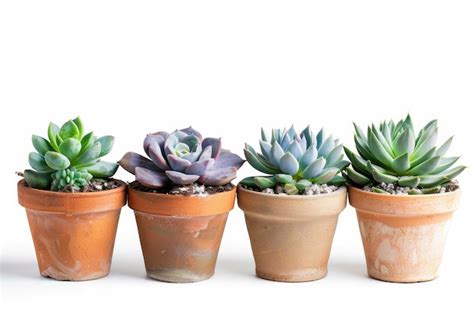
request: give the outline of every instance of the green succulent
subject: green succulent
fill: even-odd
[[[68,185],[78,188],[81,188],[90,183],[93,178],[107,178],[113,176],[117,170],[119,164],[99,160],[111,151],[114,141],[114,137],[110,136],[104,136],[97,139],[92,132],[84,135],[83,128],[83,124],[80,118],[67,121],[60,129],[55,123],[50,123],[48,129],[48,140],[42,137],[35,135],[32,136],[32,142],[36,152],[29,153],[29,163],[33,170],[29,169],[24,171],[24,176],[27,183],[32,188],[56,191],[64,189]]]
[[[444,157],[451,144],[453,137],[444,142],[440,147],[436,146],[438,131],[437,120],[432,120],[415,135],[414,126],[409,115],[404,119],[395,124],[393,121],[381,123],[378,128],[374,125],[368,127],[366,135],[359,126],[355,124],[355,143],[358,154],[345,147],[346,154],[351,162],[352,166],[346,169],[343,174],[351,184],[357,187],[370,186],[375,186],[382,183],[391,184],[412,188],[408,193],[435,193],[440,190],[440,186],[449,183],[467,167],[463,166],[452,167],[460,157]],[[385,192],[374,187],[373,192]]]
[[[316,135],[308,125],[299,135],[293,126],[287,130],[273,129],[270,138],[262,128],[260,144],[261,153],[257,152],[252,146],[246,144],[244,150],[247,161],[257,170],[272,176],[249,177],[241,181],[242,185],[263,189],[282,185],[287,194],[297,194],[303,191],[312,184],[325,184],[342,185],[346,181],[337,174],[351,163],[344,160],[343,148],[338,139],[334,139],[332,135],[326,136],[322,128]]]

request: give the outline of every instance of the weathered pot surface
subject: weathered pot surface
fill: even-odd
[[[258,277],[270,280],[288,282],[300,282],[320,279],[326,276],[328,261],[339,214],[346,206],[347,189],[343,186],[334,193],[309,196],[296,196],[267,194],[248,190],[239,186],[238,193],[238,204],[244,213],[256,266],[256,273]]]
[[[42,276],[60,280],[91,280],[107,276],[110,270],[112,256],[117,227],[121,208],[126,202],[126,184],[120,181],[120,186],[114,189],[100,192],[72,193],[55,192],[29,188],[22,179],[17,185],[19,203],[25,207],[35,248],[39,269]]]
[[[144,192],[129,187],[129,207],[134,209],[147,275],[157,280],[168,282],[193,282],[200,281],[210,278],[214,273],[218,252],[229,212],[234,206],[236,189],[209,195],[192,195],[188,196],[163,194]]]
[[[370,277],[384,281],[397,282],[415,282],[428,281],[437,277],[452,214],[458,208],[461,193],[459,189],[453,192],[427,195],[393,195],[374,193],[351,187],[349,187],[349,199],[352,206],[356,208],[360,231],[364,247],[368,273]]]

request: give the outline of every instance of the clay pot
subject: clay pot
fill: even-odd
[[[135,214],[147,275],[154,279],[167,282],[196,282],[210,278],[214,273],[218,253],[229,210],[233,210],[235,199],[235,188],[229,191],[208,195],[172,195],[144,192],[129,187],[129,207],[135,210]]]
[[[350,187],[349,192],[350,204],[356,208],[360,230],[365,252],[368,273],[370,277],[381,280],[393,282],[418,282],[431,280],[437,277],[450,221],[453,213],[458,207],[461,194],[460,190],[441,194],[419,195],[393,195],[373,193]]]
[[[298,282],[316,280],[326,276],[329,256],[339,214],[346,207],[346,188],[342,187],[334,193],[311,196],[301,196],[275,195],[256,192],[239,187],[238,194],[238,204],[245,214],[245,218],[256,266],[256,273],[258,277],[270,280],[289,282]]]
[[[90,280],[105,277],[109,274],[115,238],[121,208],[126,202],[126,183],[120,182],[121,186],[115,189],[101,192],[73,193],[54,192],[29,188],[22,179],[17,185],[19,203],[25,207],[34,244],[40,272],[42,276],[60,280]]]

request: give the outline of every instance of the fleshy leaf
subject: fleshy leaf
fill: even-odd
[[[399,156],[406,153],[409,155],[414,151],[415,145],[415,139],[414,135],[411,130],[408,128],[404,130],[404,131],[396,140],[394,144],[394,150],[397,156]]]
[[[149,156],[155,165],[160,169],[164,171],[170,169],[170,168],[162,153],[162,152],[158,143],[154,142],[152,142],[149,146],[148,148]]]
[[[140,167],[136,167],[135,170],[136,180],[142,184],[143,185],[150,188],[160,188],[167,185],[169,181],[168,177],[164,174],[161,172],[154,171],[149,169]]]
[[[200,177],[199,182],[206,185],[224,185],[230,183],[236,176],[237,168],[233,167],[226,167],[228,168],[216,169],[212,169],[202,176]]]
[[[119,165],[116,163],[101,161],[98,162],[91,166],[87,167],[87,171],[93,176],[97,178],[107,178],[111,177],[115,174],[117,170]]]
[[[271,188],[275,186],[276,184],[276,182],[274,178],[272,177],[255,177],[254,180],[256,185],[261,189]]]
[[[225,152],[222,149],[221,153],[215,163],[213,168],[215,168],[236,167],[238,170],[245,162],[239,155],[229,152]]]
[[[202,135],[196,130],[190,126],[190,127],[179,130],[189,135],[193,135],[197,137],[199,140],[200,142],[203,138]]]
[[[190,165],[185,169],[185,173],[187,174],[196,175],[202,176],[203,175],[210,169],[215,165],[215,160],[211,158],[211,159],[199,161],[194,163]]]
[[[32,138],[32,142],[34,147],[39,154],[44,155],[46,152],[54,150],[49,141],[42,137],[35,135],[33,135]]]
[[[286,152],[282,157],[279,162],[280,168],[283,172],[290,175],[294,175],[298,172],[299,168],[299,164],[296,158],[289,152]]]
[[[335,177],[340,170],[337,168],[332,167],[324,170],[319,174],[318,174],[316,178],[312,178],[311,181],[316,184],[325,184],[327,183]]]
[[[275,168],[267,166],[260,161],[257,156],[252,153],[248,148],[244,148],[244,154],[249,164],[257,170],[267,174],[275,174],[279,172],[279,170]]]
[[[364,186],[370,184],[371,182],[370,178],[356,171],[351,168],[347,168],[346,171],[347,175],[351,181],[360,186]]]
[[[25,170],[24,173],[24,177],[29,187],[36,189],[41,189],[46,190],[50,189],[51,185],[51,180],[52,182],[51,175],[48,173],[42,173],[31,170]]]
[[[280,146],[278,142],[276,142],[272,144],[271,154],[271,158],[270,160],[272,164],[276,167],[279,167],[279,164],[280,160],[284,154],[285,153],[281,146]]]
[[[221,150],[221,139],[217,138],[205,138],[202,142],[202,148],[204,149],[209,146],[213,147],[212,148],[212,153],[211,157],[216,159],[219,155]]]
[[[132,152],[127,152],[118,163],[119,165],[127,171],[133,174],[135,174],[135,169],[138,167],[145,168],[154,171],[158,171],[159,169],[152,161],[136,153]]]
[[[45,161],[44,157],[40,154],[36,152],[31,152],[29,155],[29,163],[31,167],[35,170],[39,172],[49,172],[53,171],[47,164]]]
[[[197,180],[201,177],[197,175],[192,175],[181,173],[182,172],[173,171],[167,170],[169,171],[165,171],[166,176],[174,183],[176,184],[183,185],[191,184],[197,181]]]
[[[70,166],[70,162],[68,158],[60,153],[52,151],[50,151],[45,154],[44,158],[46,163],[51,169],[56,170],[62,170],[67,168]]]
[[[320,157],[308,166],[303,172],[303,176],[308,179],[311,178],[317,177],[323,170],[326,163],[326,161],[324,157]]]
[[[102,157],[108,154],[111,150],[113,146],[115,138],[112,136],[105,136],[98,138],[96,141],[100,143],[101,145],[101,151],[99,155],[99,157]]]
[[[59,131],[59,135],[60,137],[63,141],[68,139],[71,138],[79,139],[80,141],[80,130],[72,120],[70,120],[64,124]]]
[[[163,150],[164,146],[165,138],[163,135],[159,134],[151,134],[146,136],[143,143],[143,147],[146,154],[149,155],[149,148],[152,143],[156,143],[159,146],[160,150]]]
[[[99,142],[95,142],[89,149],[82,153],[74,160],[72,164],[75,166],[80,167],[86,166],[86,165],[95,161],[99,157],[101,150],[101,145]]]
[[[51,122],[48,127],[48,137],[51,145],[54,149],[55,151],[59,152],[59,146],[56,139],[56,135],[57,135],[59,131],[59,127],[55,124]]]
[[[291,184],[296,182],[295,181],[291,175],[285,174],[276,174],[274,177],[277,182],[280,183],[284,184],[291,183]]]
[[[181,158],[174,155],[168,155],[167,158],[171,170],[179,172],[184,172],[186,168],[192,165],[193,164],[189,161]]]
[[[300,166],[300,170],[303,170],[317,159],[318,154],[317,153],[316,145],[311,145],[302,156],[299,161]]]
[[[414,188],[418,186],[420,182],[420,178],[419,177],[409,176],[403,176],[399,178],[398,183],[400,186],[405,187],[410,187]]]
[[[80,141],[74,138],[68,138],[64,142],[63,141],[59,147],[60,148],[60,152],[64,155],[70,160],[74,159],[78,156],[81,151],[81,145]]]
[[[438,165],[440,161],[441,157],[437,156],[436,156],[429,159],[415,167],[411,169],[407,172],[407,175],[424,175],[428,174],[435,169]]]
[[[397,173],[402,174],[410,168],[410,164],[409,155],[408,153],[405,153],[395,158],[392,164],[392,167]]]

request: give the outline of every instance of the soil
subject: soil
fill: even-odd
[[[128,184],[132,188],[140,191],[154,193],[176,195],[199,195],[214,194],[218,193],[232,190],[235,186],[231,184],[222,185],[218,186],[208,186],[195,183],[188,185],[179,185],[160,188],[158,189],[154,188],[150,188],[143,185],[136,181],[134,181]]]
[[[323,184],[321,185],[317,184],[313,184],[305,189],[304,191],[299,191],[299,195],[313,195],[328,194],[336,191],[340,188],[338,186]],[[273,188],[269,188],[263,189],[249,187],[243,184],[242,187],[248,190],[265,193],[270,194],[289,195],[284,191],[284,187],[281,185],[277,185]]]
[[[375,186],[367,186],[363,187],[363,190],[371,192],[374,192],[374,188],[380,190],[384,191],[387,193],[394,195],[412,195],[423,194],[422,190],[416,188],[402,187],[397,185],[391,184],[382,183]],[[441,193],[446,193],[454,191],[460,188],[457,180],[454,180],[440,187],[439,191],[434,191],[428,193],[432,194]]]

